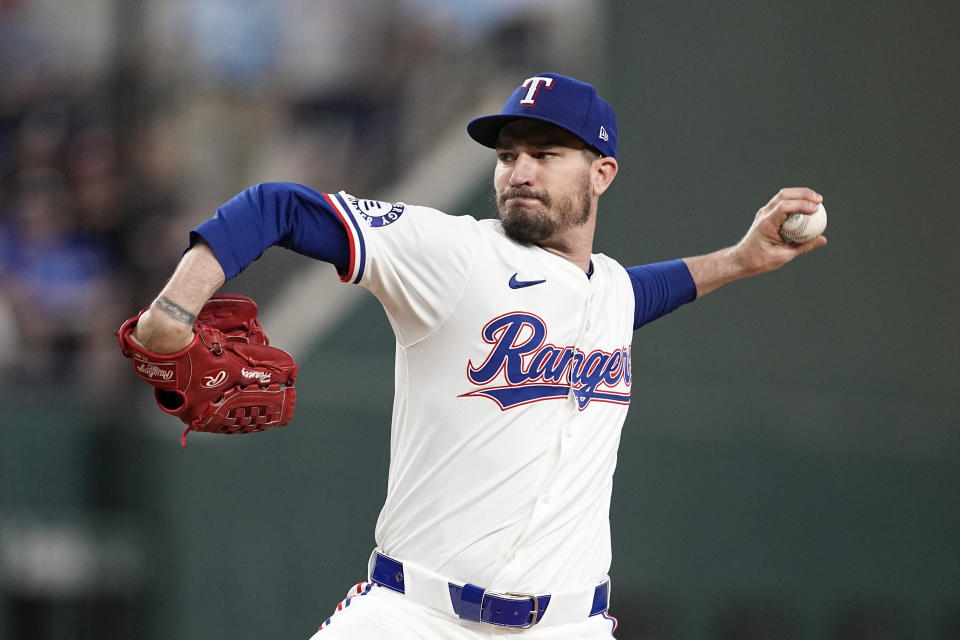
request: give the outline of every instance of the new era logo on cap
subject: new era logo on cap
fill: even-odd
[[[617,147],[617,121],[613,108],[599,96],[593,86],[569,77],[552,73],[542,73],[525,80],[511,95],[500,114],[481,117],[470,122],[467,127],[470,136],[484,146],[494,148],[500,128],[508,122],[520,118],[531,118],[551,123],[569,131],[605,156],[616,157]]]

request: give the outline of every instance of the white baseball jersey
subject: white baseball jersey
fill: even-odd
[[[594,253],[590,277],[569,261],[538,247],[518,244],[505,236],[498,221],[453,216],[425,207],[357,199],[343,192],[325,195],[349,233],[350,267],[340,277],[369,289],[383,305],[396,336],[396,375],[387,497],[377,523],[376,540],[382,552],[460,582],[478,584],[492,590],[540,593],[593,586],[605,578],[611,562],[609,509],[618,445],[631,394],[630,349],[634,318],[634,293],[626,270],[611,258]]]

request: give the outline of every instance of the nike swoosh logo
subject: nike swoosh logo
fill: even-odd
[[[517,279],[517,272],[511,276],[509,281],[509,285],[511,289],[518,289],[527,287],[539,284],[546,282],[545,279],[538,280],[522,281]]]

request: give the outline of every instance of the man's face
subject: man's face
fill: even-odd
[[[499,214],[504,230],[509,237],[521,243],[540,245],[568,230],[587,223],[590,217],[592,204],[591,171],[593,155],[582,141],[563,129],[540,121],[520,119],[509,123],[501,129],[497,142],[498,160],[494,175],[494,183]]]

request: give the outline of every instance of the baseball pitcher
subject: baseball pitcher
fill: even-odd
[[[779,229],[790,214],[814,214],[823,198],[809,188],[784,188],[759,210],[741,242],[711,254],[628,268],[592,249],[599,200],[618,174],[616,115],[591,85],[559,74],[544,73],[522,80],[499,114],[473,119],[466,128],[472,138],[497,153],[493,179],[499,218],[480,220],[414,204],[384,202],[287,183],[261,183],[238,194],[190,233],[191,247],[151,306],[126,322],[118,333],[123,353],[132,358],[136,373],[153,387],[159,407],[183,420],[187,431],[248,432],[288,423],[294,414],[296,365],[288,354],[269,345],[252,299],[213,294],[273,244],[334,264],[342,281],[366,287],[382,304],[396,337],[396,372],[388,488],[364,582],[355,585],[316,634],[315,639],[485,639],[518,635],[533,640],[610,638],[617,622],[609,613],[611,554],[609,508],[620,434],[631,398],[631,334],[643,325],[731,281],[775,269],[827,242],[823,235],[802,243],[786,242]]]

